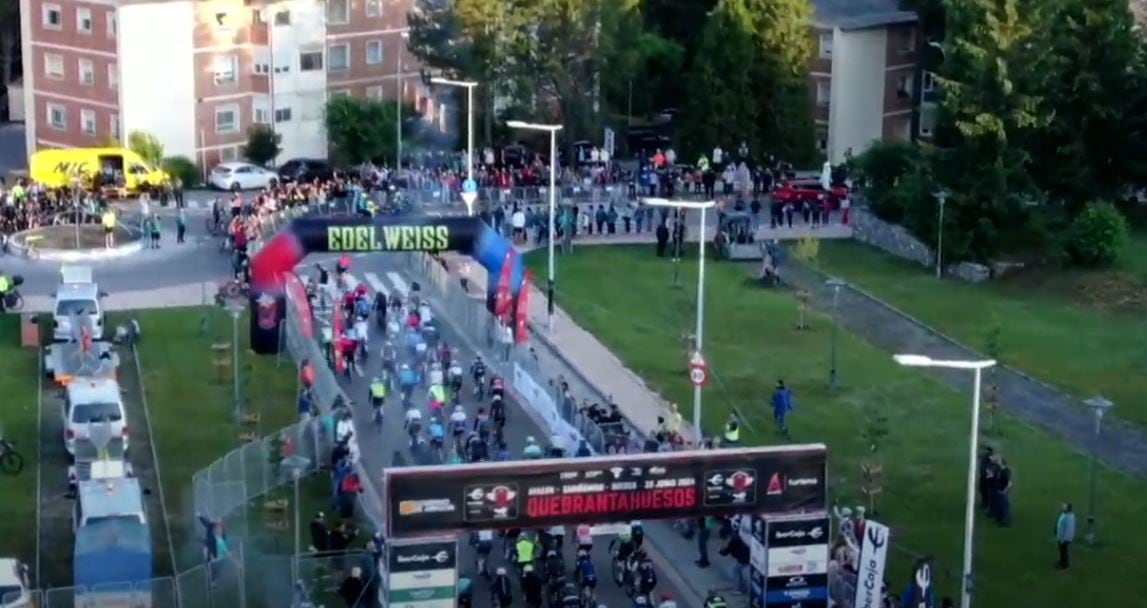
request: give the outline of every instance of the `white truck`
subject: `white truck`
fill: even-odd
[[[86,323],[90,332],[90,339],[94,341],[103,339],[105,316],[101,300],[106,296],[94,281],[91,268],[87,266],[66,265],[61,267],[61,282],[54,295],[53,316],[53,340],[62,342],[80,341],[82,327],[72,327],[77,322]]]

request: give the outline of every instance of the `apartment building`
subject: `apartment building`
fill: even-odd
[[[124,138],[136,129],[157,135],[169,155],[187,156],[205,167],[239,158],[251,125],[270,125],[282,136],[282,158],[327,156],[323,109],[332,94],[394,99],[399,93],[431,119],[443,111],[420,82],[418,61],[406,50],[406,18],[412,0],[21,0],[27,145],[30,151],[48,147],[91,146]]]
[[[818,147],[832,163],[842,162],[849,151],[858,155],[875,140],[908,140],[931,136],[935,108],[922,105],[924,95],[930,99],[936,85],[929,73],[920,72],[918,58],[921,47],[918,18],[914,12],[899,10],[896,0],[813,0],[814,16],[811,31],[814,52],[809,77],[810,96],[814,104]]]

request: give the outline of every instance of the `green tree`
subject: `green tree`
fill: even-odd
[[[190,187],[200,183],[202,177],[200,168],[189,158],[182,156],[175,156],[162,159],[162,167],[170,176],[178,178],[182,183],[184,187]]]
[[[244,147],[244,156],[251,162],[257,165],[264,166],[275,160],[281,152],[281,135],[268,125],[256,124],[248,129],[246,145]]]
[[[1084,209],[1074,220],[1069,231],[1067,249],[1072,261],[1078,265],[1088,267],[1110,267],[1116,262],[1127,242],[1129,232],[1127,222],[1121,212],[1108,202],[1093,202],[1086,205]]]
[[[1047,41],[1040,45],[1047,48],[1046,69],[1054,77],[1038,79],[1042,94],[1056,118],[1043,128],[1028,130],[1026,148],[1032,155],[1033,179],[1052,201],[1063,203],[1072,216],[1081,210],[1087,201],[1097,197],[1109,199],[1120,194],[1134,170],[1134,134],[1125,125],[1141,95],[1137,88],[1143,83],[1128,74],[1135,67],[1141,39],[1132,29],[1133,21],[1126,0],[1052,0],[1049,8],[1055,12],[1040,36]]]
[[[951,192],[946,209],[946,226],[949,221],[957,241],[944,243],[947,250],[966,252],[960,256],[984,260],[998,253],[1003,245],[1024,246],[1029,235],[1028,202],[1034,199],[1034,187],[1027,173],[1030,155],[1020,146],[1025,132],[1047,126],[1053,115],[1038,92],[1042,86],[1035,76],[1046,73],[1045,53],[1037,34],[1044,26],[1044,15],[1018,0],[964,0],[947,5],[947,36],[944,74],[939,79],[943,90],[934,173]]]
[[[147,132],[141,131],[131,131],[128,136],[128,148],[140,155],[144,160],[154,167],[159,167],[164,156],[164,147],[157,137]]]
[[[18,2],[0,2],[0,86],[5,86],[12,81],[20,51],[20,19]]]
[[[359,164],[369,161],[393,164],[397,150],[397,109],[394,100],[379,101],[347,96],[334,96],[329,99],[325,108],[325,122],[329,145],[337,161],[346,164]],[[420,118],[416,110],[408,104],[404,104],[402,112],[404,141],[408,138]]]

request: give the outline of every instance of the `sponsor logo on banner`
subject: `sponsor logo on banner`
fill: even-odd
[[[765,604],[773,608],[823,608],[827,607],[828,567],[828,536],[829,518],[822,516],[788,519],[775,519],[767,521],[764,536],[767,543],[766,594]],[[790,476],[789,479],[804,479],[808,476]],[[788,492],[794,487],[791,483]]]
[[[914,568],[910,589],[911,608],[933,608],[934,604],[933,597],[933,593],[932,562],[931,558],[923,558],[918,560]]]
[[[779,473],[773,473],[767,485],[767,494],[771,496],[783,494],[784,490],[781,477]]]
[[[882,589],[888,549],[889,535],[889,527],[872,520],[866,520],[861,551],[858,562],[859,571],[854,604],[855,608],[880,608],[883,604]]]
[[[659,519],[748,514],[785,514],[826,508],[823,482],[814,488],[788,489],[780,497],[757,491],[758,483],[777,471],[792,471],[805,478],[815,471],[824,472],[826,449],[820,444],[779,448],[749,448],[696,452],[678,452],[518,462],[512,468],[502,463],[484,463],[460,467],[393,467],[383,472],[390,534],[395,536],[492,528],[533,528],[584,523],[590,525],[637,519]]]

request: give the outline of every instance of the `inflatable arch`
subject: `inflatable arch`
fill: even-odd
[[[280,327],[285,315],[285,278],[308,254],[326,252],[348,253],[429,252],[456,251],[470,256],[487,270],[490,277],[499,277],[511,246],[510,242],[497,233],[477,216],[440,218],[342,217],[309,217],[296,219],[269,241],[251,258],[251,347],[258,354],[273,354],[279,352]],[[514,256],[510,275],[511,293],[516,296],[524,275],[520,256]],[[496,279],[488,281],[488,289],[493,293],[497,284]]]

